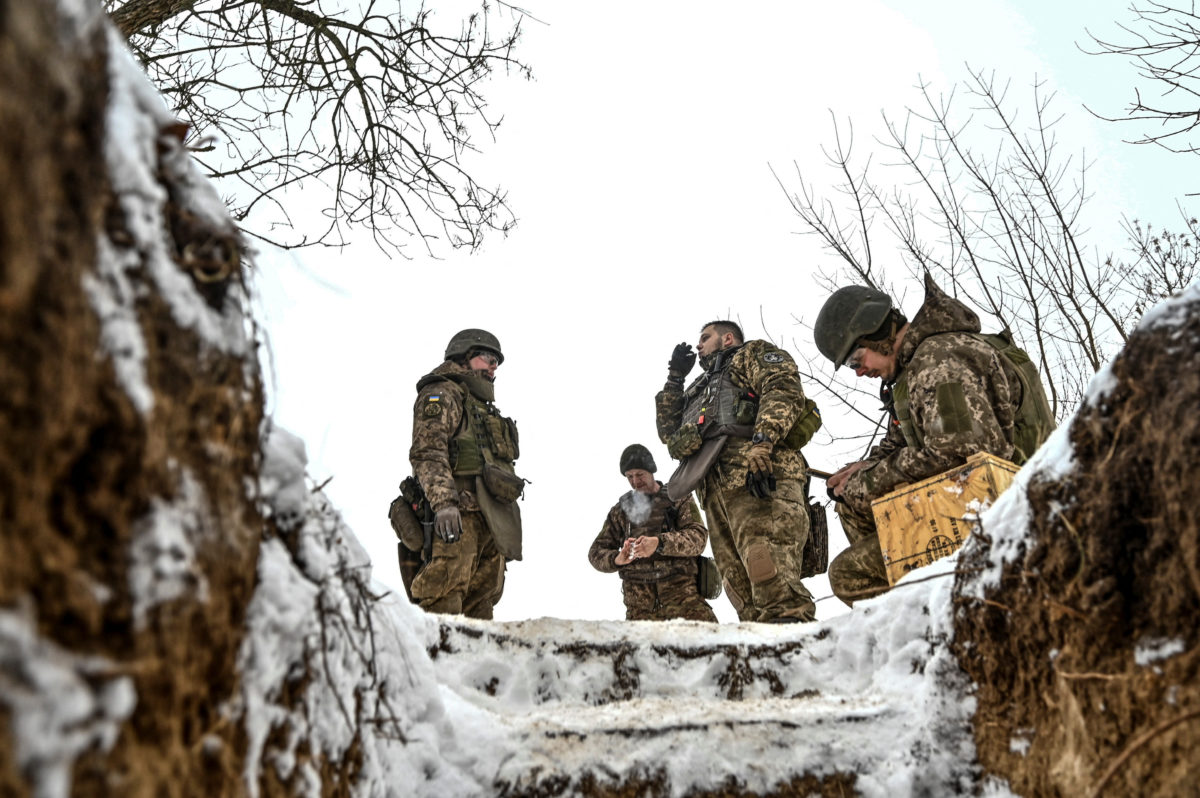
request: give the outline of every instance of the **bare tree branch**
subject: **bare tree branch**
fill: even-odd
[[[479,11],[449,28],[421,5],[410,18],[378,0],[348,0],[334,9],[334,0],[105,0],[105,5],[151,77],[191,130],[189,142],[198,160],[223,189],[235,218],[254,236],[286,246],[343,245],[352,229],[367,228],[384,251],[402,254],[407,241],[417,236],[431,253],[440,245],[478,247],[487,231],[506,232],[516,222],[502,189],[483,186],[474,175],[477,134],[493,136],[503,119],[492,115],[481,91],[485,81],[498,70],[529,77],[529,69],[513,56],[525,14],[503,3],[498,11],[483,1]],[[299,205],[308,206],[318,196],[322,214],[296,217]]]

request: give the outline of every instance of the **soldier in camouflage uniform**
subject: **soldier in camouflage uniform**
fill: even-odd
[[[833,592],[847,604],[887,591],[889,585],[870,502],[905,484],[931,477],[965,463],[970,455],[984,451],[1021,465],[1054,429],[1054,421],[1036,370],[1026,354],[1001,335],[982,335],[979,317],[964,304],[946,295],[925,275],[925,301],[910,324],[884,293],[864,286],[848,286],[833,293],[822,309],[813,330],[818,349],[838,367],[845,364],[861,376],[882,380],[881,395],[891,419],[886,436],[865,459],[843,467],[826,481],[830,494],[839,502],[837,512],[851,546],[832,560],[828,571]]]
[[[499,414],[493,403],[495,371],[504,359],[497,338],[484,330],[468,329],[455,334],[446,348],[444,363],[417,382],[418,396],[414,406],[413,440],[409,455],[414,474],[435,514],[431,557],[413,578],[410,591],[414,602],[427,611],[490,619],[503,591],[507,559],[520,559],[520,526],[515,501],[524,482],[516,477],[512,465],[519,453],[515,423]]]
[[[656,466],[648,449],[640,444],[634,444],[623,450],[619,467],[633,489],[623,495],[609,512],[601,530],[589,549],[588,558],[594,568],[605,573],[617,572],[621,579],[627,620],[666,620],[674,618],[716,622],[715,614],[699,593],[697,556],[703,552],[707,541],[707,531],[699,519],[699,511],[690,495],[673,503],[654,476]]]
[[[777,622],[813,621],[815,606],[800,578],[803,550],[810,530],[806,489],[807,465],[798,447],[784,442],[805,412],[806,402],[795,363],[788,353],[763,340],[744,341],[741,329],[731,321],[716,321],[703,326],[697,348],[704,373],[685,389],[683,381],[698,357],[686,343],[676,347],[670,361],[667,382],[656,398],[658,433],[673,457],[684,462],[681,471],[698,462],[709,463],[697,485],[707,519],[714,558],[730,600],[742,621]],[[678,471],[668,488],[673,499],[677,496]]]

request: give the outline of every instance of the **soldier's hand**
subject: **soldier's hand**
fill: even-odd
[[[660,541],[656,536],[641,536],[634,540],[632,549],[634,558],[648,558],[658,550]]]
[[[697,354],[689,343],[683,342],[675,346],[668,365],[670,377],[683,378],[692,370],[697,358]]]
[[[753,444],[746,452],[746,457],[748,470],[746,484],[750,493],[757,498],[764,499],[769,498],[776,488],[776,480],[773,474],[773,467],[771,459],[773,444],[766,439]]]
[[[622,566],[628,564],[634,559],[633,552],[634,539],[627,538],[615,558],[615,565]]]
[[[832,475],[826,480],[827,492],[830,497],[836,501],[841,502],[842,500],[841,496],[847,480],[854,474],[871,464],[866,461],[859,461],[844,466]]]
[[[451,505],[436,511],[434,522],[434,531],[441,540],[446,543],[455,543],[460,539],[462,532],[461,514],[457,506]]]

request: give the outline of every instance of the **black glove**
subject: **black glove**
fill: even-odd
[[[434,530],[438,537],[445,543],[454,543],[458,541],[462,533],[461,515],[457,506],[451,505],[436,511],[434,522]]]
[[[746,486],[752,496],[761,499],[769,499],[777,486],[775,475],[764,472],[748,472],[746,482]]]
[[[670,377],[681,379],[690,372],[695,364],[697,357],[690,344],[684,342],[677,345],[674,349],[668,365]]]

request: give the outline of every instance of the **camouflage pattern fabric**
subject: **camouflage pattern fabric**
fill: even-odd
[[[891,424],[885,439],[865,458],[874,465],[849,477],[842,496],[856,511],[869,513],[869,502],[905,483],[915,482],[963,464],[970,455],[983,451],[1011,460],[1014,422],[1021,398],[1020,380],[1011,364],[990,345],[964,333],[980,332],[979,317],[962,303],[946,295],[926,277],[926,300],[906,331],[897,355],[898,379],[907,382],[908,412],[923,445],[911,446],[896,423]]]
[[[730,487],[710,472],[703,486],[704,504],[714,559],[723,579],[726,593],[742,621],[771,621],[787,617],[807,622],[815,619],[815,604],[800,578],[804,547],[809,533],[809,509],[802,482],[792,479],[777,480],[777,489],[769,500],[754,498],[744,486]]]
[[[700,489],[715,562],[722,575],[727,595],[742,621],[767,621],[779,618],[815,619],[815,604],[800,579],[803,549],[809,532],[808,504],[802,488],[807,478],[807,464],[799,451],[776,445],[770,457],[778,488],[769,499],[754,498],[746,488],[748,438],[730,438],[718,459],[706,475]],[[765,341],[752,340],[739,347],[727,363],[734,386],[760,398],[753,428],[775,442],[783,440],[805,408],[805,398],[796,364],[788,353]],[[660,439],[665,443],[680,428],[685,404],[685,389],[669,380],[656,398],[656,422]]]
[[[604,573],[619,573],[628,620],[663,620],[678,618],[716,622],[715,613],[698,593],[696,556],[702,553],[707,543],[707,531],[700,520],[699,510],[691,495],[673,504],[659,483],[660,490],[653,495],[630,490],[611,508],[599,533],[589,549],[588,558],[593,567]],[[618,567],[615,560],[625,539],[644,535],[657,537],[660,545],[651,556]]]
[[[872,513],[864,515],[843,503],[837,505],[837,512],[843,529],[850,543],[830,564],[828,570],[829,583],[834,594],[845,603],[852,606],[854,601],[869,598],[887,591],[891,587],[887,577],[880,544]]]
[[[676,618],[717,623],[717,619],[712,609],[700,596],[697,590],[696,580],[694,576],[679,576],[646,583],[627,580],[622,582],[622,591],[627,620],[668,620]]]
[[[777,479],[794,479],[803,481],[807,476],[807,467],[801,452],[778,445],[787,435],[804,409],[805,397],[795,362],[787,352],[763,340],[752,340],[741,346],[728,361],[731,379],[736,388],[754,393],[760,399],[753,431],[762,433],[776,444],[772,453],[772,469]],[[656,397],[656,422],[660,439],[665,445],[684,422],[685,392],[682,386],[668,381]],[[745,453],[751,445],[748,438],[730,438],[710,473],[725,488],[744,488],[747,472]]]
[[[611,508],[599,533],[589,548],[588,558],[593,567],[604,573],[618,573],[623,580],[646,582],[687,575],[694,580],[697,572],[695,557],[704,551],[707,541],[707,531],[700,519],[699,510],[691,496],[672,504],[659,482],[660,490],[652,495],[629,491]],[[659,545],[654,554],[647,558],[640,558],[623,566],[616,565],[615,560],[626,538],[644,536],[658,536]],[[668,512],[673,508],[677,516],[672,529],[665,529]]]
[[[460,495],[460,488],[455,485],[450,459],[450,444],[462,422],[464,406],[465,388],[448,379],[429,383],[419,390],[414,407],[413,437],[409,457],[414,473],[435,512],[448,505],[458,504],[461,510],[478,510],[474,498]],[[452,361],[447,361],[430,373],[434,375],[467,374],[470,370]]]
[[[463,537],[451,545],[434,538],[432,560],[424,564],[412,582],[411,591],[413,601],[428,612],[452,614],[462,613],[470,617],[491,619],[494,605],[500,600],[504,584],[505,558],[498,550],[474,494],[475,477],[453,477],[450,459],[450,445],[462,420],[466,388],[448,379],[429,382],[419,389],[414,408],[413,439],[409,454],[414,475],[422,486],[434,511],[449,505],[457,505],[462,515]],[[433,375],[471,375],[470,370],[452,361],[447,361],[433,371]]]
[[[434,536],[432,559],[423,565],[412,582],[411,591],[413,601],[427,612],[449,614],[463,614],[471,618],[492,619],[494,606],[503,594],[505,571],[505,559],[496,548],[494,540],[480,512],[462,512],[463,535],[457,542],[448,544]]]

